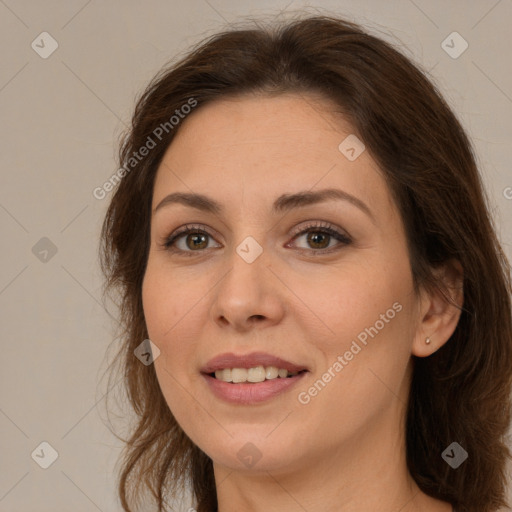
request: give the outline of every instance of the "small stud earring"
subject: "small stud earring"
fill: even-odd
[[[429,338],[428,336],[425,340],[426,345],[427,344],[430,344],[431,342],[430,336]]]

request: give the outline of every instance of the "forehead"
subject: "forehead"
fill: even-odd
[[[264,156],[261,148],[268,147],[267,159],[278,158],[284,156],[300,158],[297,149],[302,148],[302,152],[312,156],[330,149],[330,153],[338,156],[338,141],[342,133],[350,134],[354,131],[341,115],[336,114],[337,105],[313,95],[285,94],[280,96],[248,95],[218,100],[200,107],[191,113],[185,120],[168,150],[176,157],[181,156],[181,150],[186,151],[189,160],[202,159],[206,153],[214,154],[228,152],[234,156],[256,156],[260,161]],[[197,151],[191,152],[192,147]]]
[[[164,156],[156,176],[153,206],[172,191],[189,192],[193,190],[214,195],[222,202],[235,204],[244,198],[244,202],[254,204],[271,203],[279,194],[333,187],[341,189],[359,198],[378,214],[393,206],[384,177],[366,149],[354,160],[350,161],[340,148],[348,139],[358,152],[363,148],[362,141],[358,142],[352,126],[337,112],[338,108],[328,100],[312,95],[287,94],[276,96],[246,96],[219,100],[199,107],[185,119]]]

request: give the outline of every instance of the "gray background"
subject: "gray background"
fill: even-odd
[[[114,158],[117,138],[130,118],[135,96],[161,67],[196,42],[248,14],[271,16],[282,9],[287,13],[312,4],[308,11],[343,15],[368,27],[374,33],[401,45],[402,51],[428,71],[472,137],[498,232],[507,254],[511,257],[512,188],[512,109],[511,34],[512,4],[510,0],[449,1],[440,0],[358,1],[343,0],[314,2],[217,0],[165,1],[48,1],[0,0],[0,129],[1,151],[0,226],[2,233],[0,276],[1,343],[0,404],[0,448],[1,452],[0,511],[121,511],[117,500],[114,471],[121,444],[105,426],[107,385],[104,373],[113,351],[107,352],[115,325],[101,304],[102,283],[97,260],[98,236],[108,199],[98,200],[91,193],[117,170]],[[440,44],[455,30],[470,44],[458,58],[450,57]],[[42,469],[31,456],[35,449],[43,460],[39,446],[45,440],[60,454],[48,469]],[[46,31],[59,43],[56,51],[44,60],[30,45],[34,41],[42,47],[40,33]],[[49,51],[49,40],[45,38],[44,51]],[[176,509],[187,510],[185,503]]]

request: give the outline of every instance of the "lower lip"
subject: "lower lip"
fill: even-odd
[[[286,378],[277,378],[268,380],[258,383],[231,383],[222,381],[207,374],[202,374],[214,395],[221,399],[233,404],[254,404],[269,400],[289,390],[303,378],[307,372],[301,372],[297,376]]]

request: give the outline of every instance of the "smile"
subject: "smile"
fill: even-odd
[[[263,382],[266,380],[272,380],[278,378],[288,378],[296,376],[300,372],[290,372],[286,369],[280,368],[273,366],[263,367],[265,366],[257,366],[248,369],[244,368],[229,368],[216,370],[212,376],[219,380],[226,382],[241,383],[245,382],[256,383]]]

